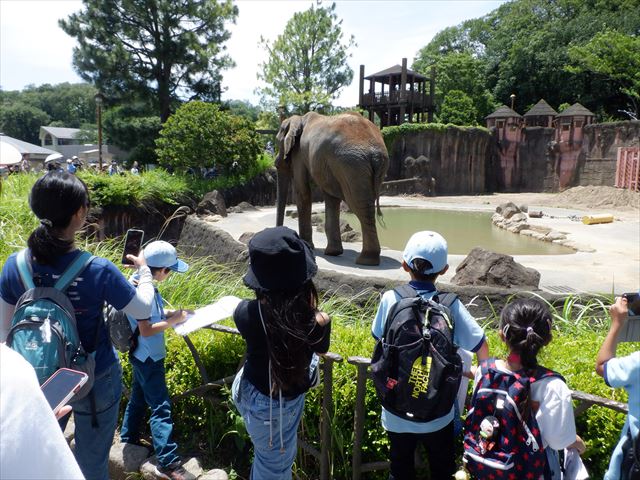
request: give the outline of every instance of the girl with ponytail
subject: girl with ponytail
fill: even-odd
[[[312,281],[317,269],[313,252],[294,231],[286,227],[267,228],[256,234],[249,243],[250,264],[244,279],[245,284],[255,292],[256,299],[239,303],[234,314],[235,324],[248,345],[245,364],[236,377],[232,389],[232,398],[243,419],[255,447],[250,479],[291,480],[292,467],[297,451],[297,430],[304,407],[305,394],[318,380],[318,354],[327,353],[330,340],[330,320],[326,313],[318,311],[318,296]]]

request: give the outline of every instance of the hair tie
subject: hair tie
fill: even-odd
[[[53,227],[53,223],[48,219],[44,218],[45,219],[40,219],[41,226],[42,225],[46,227],[50,227],[49,228]]]
[[[529,326],[526,329],[527,335],[532,332],[534,331],[533,327]]]
[[[507,335],[508,329],[509,331],[510,324],[507,324],[503,327],[502,332],[504,337],[508,336]]]

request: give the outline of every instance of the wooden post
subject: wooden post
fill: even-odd
[[[360,69],[359,88],[359,100],[360,108],[363,108],[364,100],[364,79],[365,67],[364,65],[360,65]]]
[[[333,366],[335,361],[342,362],[342,356],[332,353],[328,353],[323,356],[323,361],[321,365],[323,375],[322,379],[323,385],[322,413],[320,431],[321,450],[320,455],[320,480],[330,480],[331,465],[330,458],[330,453],[332,450],[331,431],[331,427],[333,423]]]
[[[432,124],[434,117],[435,93],[435,84],[436,68],[434,64],[431,68],[431,73],[429,81],[429,97],[428,118],[428,122]]]
[[[357,366],[355,410],[354,417],[354,440],[352,456],[352,480],[360,480],[361,476],[361,464],[362,442],[365,416],[364,418],[366,387],[367,376],[369,360],[361,357],[349,357],[348,362]]]
[[[397,124],[400,125],[404,122],[406,110],[407,95],[406,94],[407,70],[407,58],[403,58],[402,63],[400,79],[400,86],[399,95],[398,99],[400,104],[399,116]]]

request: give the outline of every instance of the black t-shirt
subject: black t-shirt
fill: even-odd
[[[245,340],[247,345],[247,351],[243,374],[245,379],[249,381],[263,394],[269,396],[269,358],[267,348],[266,335],[260,317],[258,306],[258,300],[244,300],[237,307],[234,314],[234,320],[238,329]],[[306,352],[307,358],[307,364],[311,362],[312,353],[327,353],[330,342],[331,322],[323,326],[316,324],[309,333]],[[294,397],[306,392],[311,386],[307,384],[306,388],[302,388],[281,391],[284,397]]]

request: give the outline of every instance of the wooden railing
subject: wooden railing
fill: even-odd
[[[329,480],[332,470],[331,457],[332,446],[331,426],[333,422],[334,403],[333,386],[333,371],[335,363],[343,363],[343,356],[330,352],[321,356],[322,410],[320,421],[320,429],[319,450],[313,446],[310,439],[298,437],[299,446],[319,463],[319,480]],[[352,456],[352,480],[360,480],[363,473],[389,469],[389,461],[381,461],[362,463],[362,447],[365,419],[365,402],[367,382],[370,377],[369,368],[371,360],[367,357],[352,356],[347,359],[348,363],[356,367],[356,397],[354,415],[354,440]],[[205,396],[213,391],[232,384],[235,374],[212,382],[208,377],[205,367],[195,347],[186,334],[184,339],[193,356],[203,384],[173,397],[172,401],[189,396]],[[623,413],[628,413],[627,405],[619,402],[579,391],[572,391],[572,397],[577,403],[574,412],[575,416],[580,415],[593,406],[599,406]],[[207,328],[216,331],[238,335],[240,331],[231,327],[215,324]],[[238,368],[244,363],[244,357]]]

